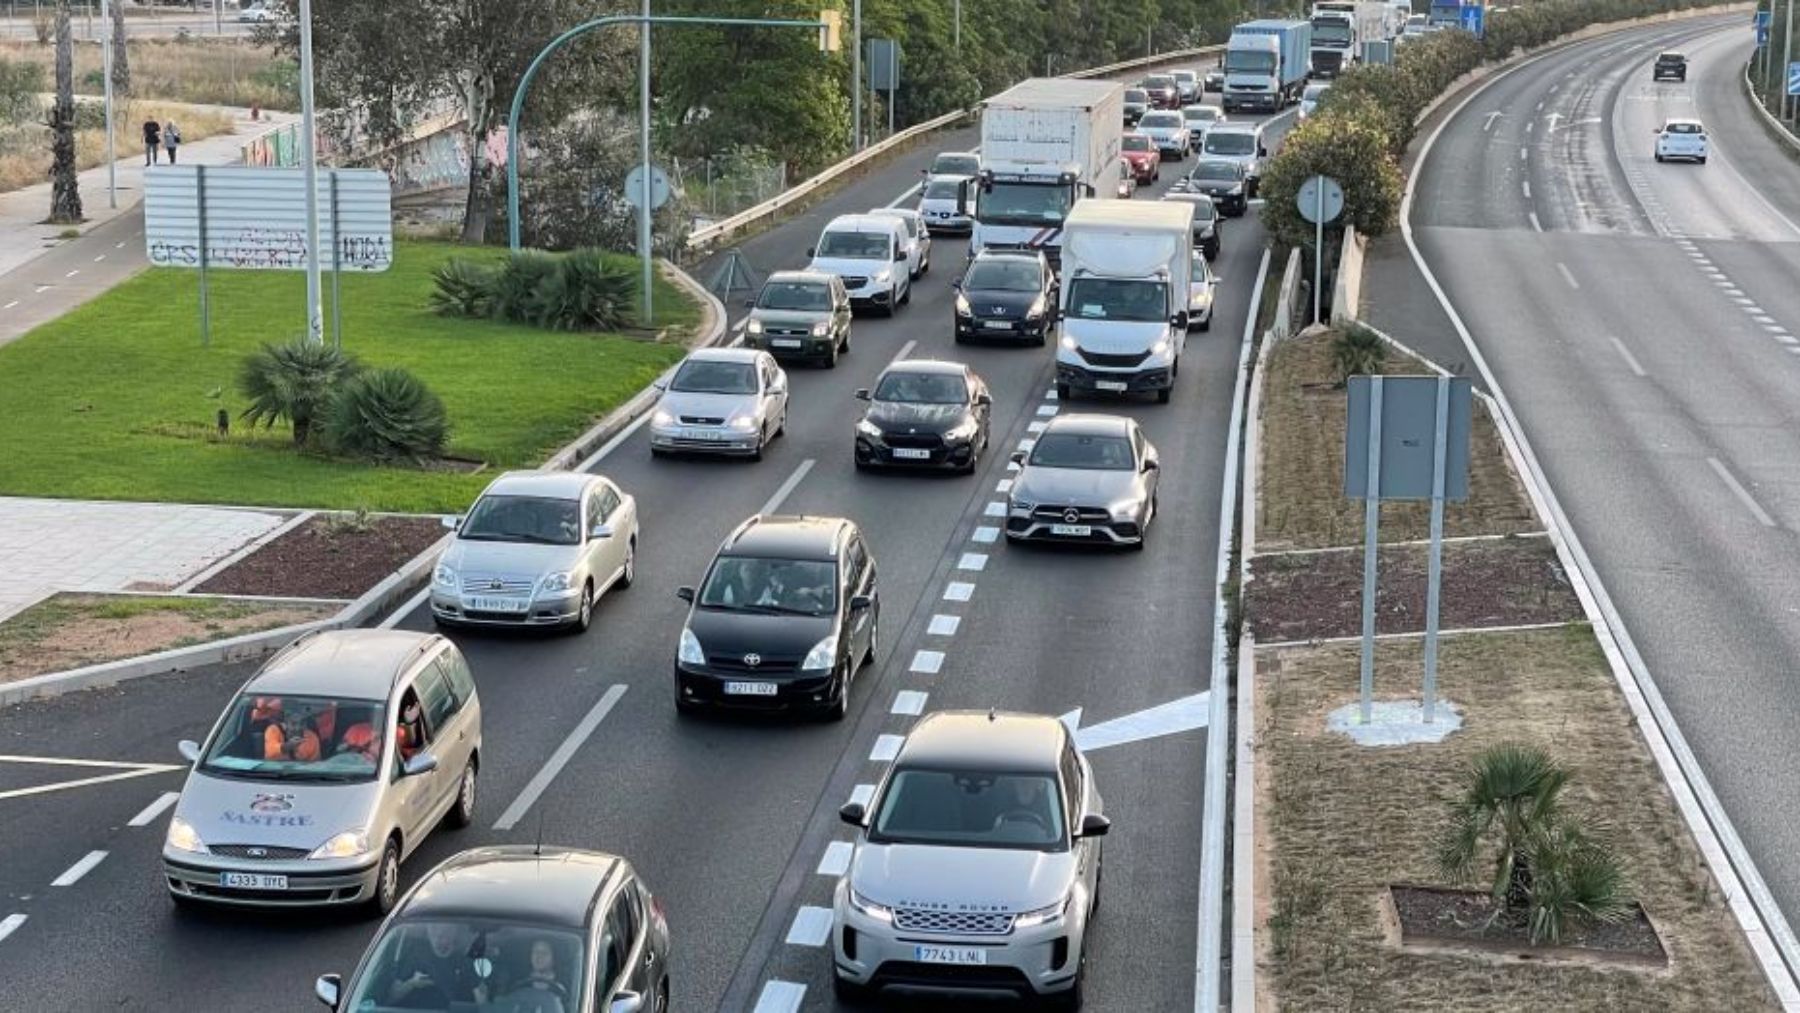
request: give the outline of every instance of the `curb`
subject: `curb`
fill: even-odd
[[[171,589],[173,593],[182,594],[191,592],[198,586],[276,539],[300,526],[319,513],[309,509],[300,511],[263,534],[253,539],[181,582]]]

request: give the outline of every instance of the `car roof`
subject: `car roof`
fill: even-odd
[[[1213,205],[1214,201],[1211,195],[1189,191],[1173,191],[1165,193],[1160,199],[1185,202],[1195,204]]]
[[[868,214],[879,217],[886,217],[906,219],[916,219],[921,217],[919,213],[915,208],[900,207],[872,209]]]
[[[578,500],[596,476],[583,472],[534,470],[519,470],[504,473],[492,481],[484,491],[483,495],[527,496],[552,499]]]
[[[823,560],[836,558],[838,543],[843,532],[854,526],[849,520],[837,517],[759,514],[749,518],[729,535],[720,549],[721,555],[758,556]]]
[[[956,157],[973,158],[979,160],[979,155],[977,152],[964,150],[939,151],[934,157],[934,162],[938,159],[949,157]]]
[[[1224,122],[1213,128],[1208,133],[1247,133],[1252,134],[1260,132],[1261,126],[1255,123],[1240,120]]]
[[[397,921],[499,917],[508,922],[556,926],[581,930],[613,877],[626,868],[621,858],[602,852],[550,846],[513,845],[476,848],[454,855],[420,879],[395,917]]]
[[[1083,435],[1128,436],[1131,429],[1131,420],[1126,417],[1093,413],[1073,413],[1059,415],[1049,420],[1045,433],[1066,433]]]
[[[874,232],[891,233],[899,225],[890,217],[870,213],[841,215],[831,220],[824,229],[828,232]]]
[[[1042,264],[1047,262],[1045,255],[1037,248],[1015,248],[987,247],[978,251],[970,258],[972,262],[987,260],[1014,259],[1023,259]]]
[[[735,362],[752,363],[760,361],[762,353],[754,349],[738,347],[726,347],[724,348],[704,348],[691,351],[686,358],[691,361]]]
[[[781,270],[770,273],[764,285],[778,283],[801,283],[828,284],[836,276],[828,272],[804,269],[797,270]]]
[[[971,178],[972,177],[959,173],[937,173],[927,175],[926,179],[927,183],[944,182],[957,183]]]
[[[246,684],[243,691],[266,695],[314,695],[328,697],[386,700],[401,673],[443,639],[437,635],[397,629],[348,629],[315,632],[298,638],[271,658]]]
[[[968,370],[967,364],[943,360],[915,359],[904,359],[895,362],[882,371],[883,376],[893,373],[912,373],[965,376]]]
[[[1685,59],[1685,53],[1675,50],[1666,50],[1658,53],[1658,58],[1672,58]]]
[[[1056,773],[1068,735],[1067,728],[1059,719],[1045,715],[987,711],[938,711],[923,718],[912,727],[895,761],[896,767],[966,768]]]

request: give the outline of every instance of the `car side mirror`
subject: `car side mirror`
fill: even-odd
[[[849,602],[849,607],[851,611],[860,611],[865,610],[871,607],[873,603],[872,597],[868,595],[854,595]]]
[[[1084,816],[1081,824],[1079,836],[1083,838],[1107,836],[1112,822],[1103,815],[1096,813],[1089,813]]]
[[[787,382],[785,376],[778,376],[769,384],[769,393],[774,394],[780,394],[787,392]]]
[[[341,976],[337,974],[326,974],[318,977],[315,982],[315,995],[321,1003],[334,1010],[338,1009],[341,993]]]
[[[621,991],[612,1000],[608,1008],[608,1013],[639,1013],[644,1007],[643,996],[637,992],[627,991]]]
[[[895,262],[900,262],[907,259],[907,251],[902,247],[896,247],[892,259]]]
[[[191,763],[200,760],[200,746],[196,741],[184,739],[178,742],[177,748],[179,755]]]
[[[871,393],[869,389],[865,388],[859,388],[854,391],[854,397],[859,400],[867,401],[871,400]]]
[[[1267,157],[1268,153],[1268,149],[1264,146],[1258,146],[1258,157]]]
[[[959,278],[952,281],[950,286],[953,291],[960,292],[963,290],[963,281]]]
[[[1144,460],[1142,470],[1146,473],[1159,470],[1159,463],[1155,458]]]
[[[859,802],[849,802],[840,807],[839,812],[840,820],[847,824],[860,827],[864,825],[867,814],[864,804]]]
[[[816,247],[809,247],[806,251],[806,255],[808,258],[812,258],[816,256]]]
[[[594,524],[589,533],[590,539],[607,539],[612,537],[614,532],[611,526],[603,522]]]
[[[743,307],[747,309],[754,309],[756,305],[756,300],[753,298],[744,300]]]
[[[1009,459],[1012,463],[1017,464],[1022,466],[1025,462],[1025,452],[1016,450],[1009,455]]]
[[[420,751],[404,761],[402,765],[403,774],[408,777],[419,776],[430,773],[438,769],[439,763],[438,758],[429,751]]]
[[[994,403],[991,393],[983,392],[976,395],[974,402],[977,406],[990,406]]]
[[[677,588],[675,594],[677,598],[685,602],[692,603],[695,599],[695,588],[691,586],[682,586]]]
[[[1178,311],[1171,317],[1170,321],[1171,325],[1178,328],[1187,326],[1188,320],[1188,315],[1186,311]]]
[[[461,524],[462,518],[454,515],[445,515],[440,518],[441,525],[446,529],[453,531],[458,530]]]
[[[666,378],[658,378],[652,382],[652,388],[659,391],[667,391],[669,382]]]

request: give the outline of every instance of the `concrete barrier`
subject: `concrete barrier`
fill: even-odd
[[[1342,247],[1332,294],[1330,320],[1332,327],[1341,327],[1357,319],[1359,313],[1366,242],[1351,226],[1344,229]]]
[[[1300,248],[1291,248],[1278,292],[1274,318],[1268,332],[1278,340],[1293,335],[1303,268]]]

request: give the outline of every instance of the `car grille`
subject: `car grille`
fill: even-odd
[[[708,664],[711,668],[722,671],[747,673],[753,675],[767,675],[790,674],[798,670],[801,658],[796,656],[780,657],[761,655],[758,664],[753,666],[747,663],[743,654],[724,655],[711,653],[708,657]]]
[[[869,279],[865,276],[842,276],[841,280],[847,289],[859,289],[865,286]]]
[[[811,328],[800,326],[769,326],[764,329],[764,335],[775,337],[805,337],[811,335]]]
[[[1094,352],[1083,348],[1079,353],[1090,364],[1103,367],[1124,368],[1136,367],[1149,357],[1149,351],[1141,352],[1114,354]]]
[[[893,911],[896,928],[907,931],[967,935],[1003,935],[1011,932],[1014,915],[1007,913],[983,913],[938,911],[900,908]]]
[[[683,424],[688,425],[723,425],[726,420],[722,417],[712,417],[681,415],[678,420]]]
[[[883,434],[883,440],[888,446],[893,447],[915,449],[939,449],[944,442],[940,434],[890,433]]]
[[[213,855],[240,859],[273,861],[303,859],[310,853],[305,848],[265,846],[234,844],[210,844],[207,848]]]
[[[1034,509],[1032,516],[1037,519],[1059,523],[1069,523],[1065,513],[1072,507],[1052,505],[1040,505]],[[1106,510],[1094,508],[1074,508],[1079,516],[1076,523],[1105,523],[1110,521],[1110,513]]]
[[[463,577],[462,588],[464,593],[483,594],[525,594],[530,592],[537,582],[532,578],[498,577],[483,575],[471,575]]]

